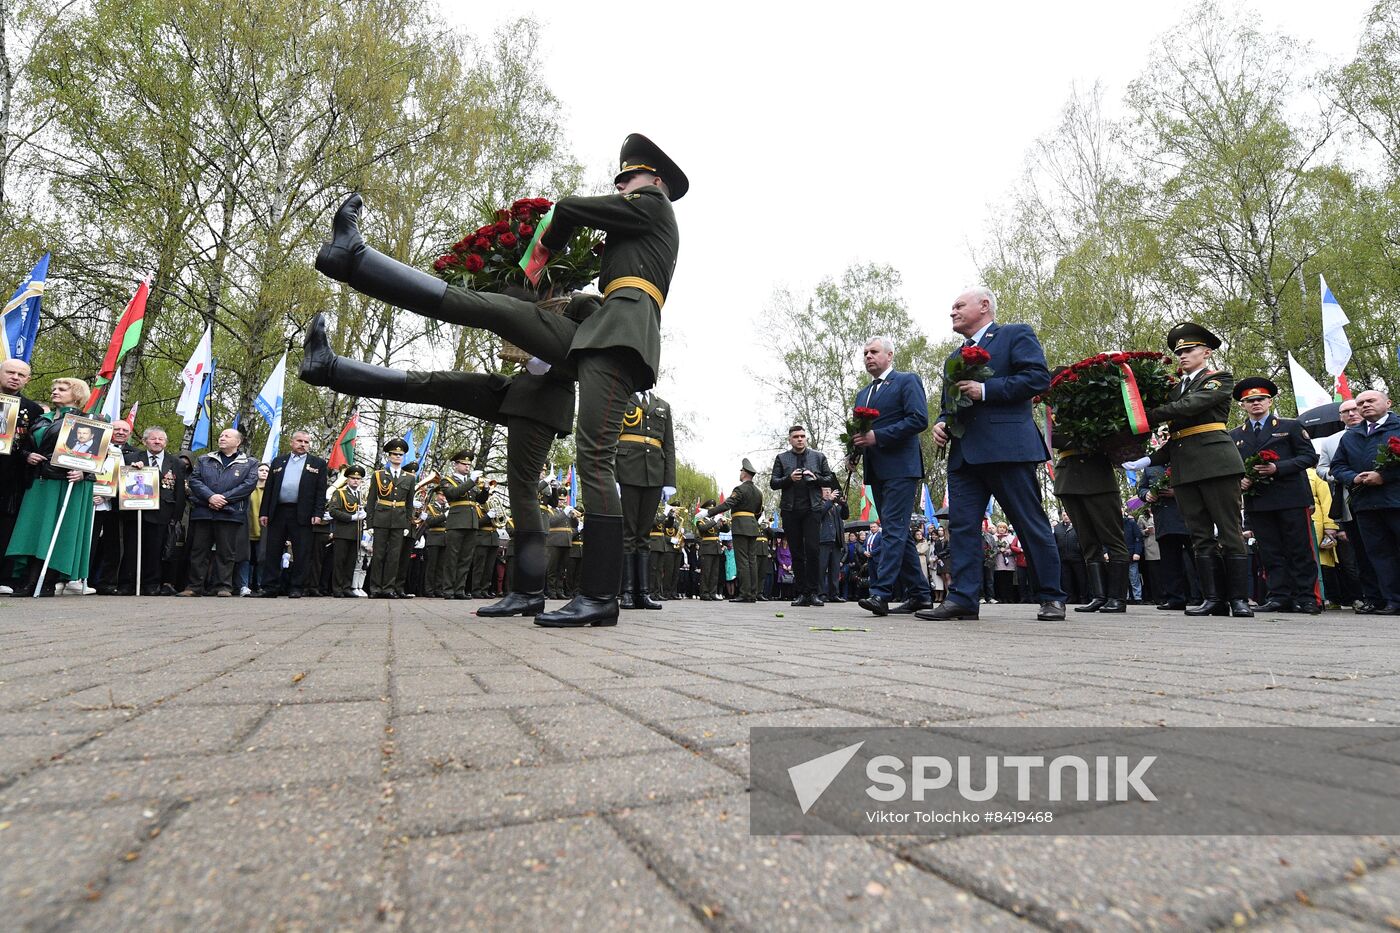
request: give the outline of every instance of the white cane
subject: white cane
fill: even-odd
[[[69,481],[66,490],[53,534],[39,576],[39,581],[34,590],[33,598],[39,597],[44,587],[44,582],[62,525],[72,492],[74,483]]]

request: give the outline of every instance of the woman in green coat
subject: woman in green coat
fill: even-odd
[[[80,414],[91,392],[88,384],[80,379],[60,378],[52,383],[51,408],[31,429],[37,451],[29,455],[29,463],[38,471],[33,485],[26,491],[6,555],[28,558],[23,585],[13,593],[18,597],[33,596],[39,581],[39,574],[50,545],[67,490],[72,486],[72,491],[42,587],[40,596],[53,596],[58,581],[87,578],[93,523],[92,493],[94,474],[87,472],[56,467],[49,462],[59,438],[59,426],[68,413]]]

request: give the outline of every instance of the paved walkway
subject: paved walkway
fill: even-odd
[[[1256,927],[1274,930],[1352,930],[1400,927],[1400,870],[1395,839],[1350,837],[756,838],[748,835],[747,736],[750,726],[957,723],[983,725],[1321,725],[1400,724],[1400,620],[1329,612],[1321,619],[1191,620],[1150,610],[1037,625],[1030,607],[992,607],[981,622],[947,625],[870,617],[851,606],[801,609],[670,602],[663,612],[628,613],[616,630],[546,631],[521,620],[476,620],[470,603],[435,601],[65,599],[0,602],[0,908],[6,929],[753,929],[1041,927],[1063,929]],[[868,627],[870,632],[810,632],[810,625]]]

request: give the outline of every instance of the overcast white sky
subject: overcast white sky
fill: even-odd
[[[633,131],[647,134],[685,169],[691,191],[677,206],[683,246],[663,317],[663,380],[657,388],[695,432],[679,455],[730,487],[744,455],[764,470],[776,451],[763,441],[789,418],[748,375],[773,356],[756,323],[778,285],[803,291],[854,262],[888,262],[902,273],[905,296],[917,322],[934,338],[949,335],[946,308],[975,273],[970,250],[983,242],[991,209],[1018,179],[1030,143],[1054,127],[1072,86],[1102,81],[1112,105],[1144,67],[1154,39],[1180,21],[1193,4],[1174,0],[1144,5],[1105,0],[912,4],[908,2],[713,2],[697,4],[540,0],[491,5],[441,0],[446,17],[481,37],[516,16],[532,15],[543,24],[544,77],[564,105],[566,129],[575,153],[598,179],[614,169],[620,142]],[[1317,60],[1346,61],[1354,50],[1369,0],[1271,0],[1253,4],[1266,26],[1310,43]]]

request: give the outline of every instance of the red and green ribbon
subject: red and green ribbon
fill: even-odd
[[[554,209],[552,205],[548,212],[537,222],[534,234],[522,256],[519,264],[525,275],[532,285],[538,286],[540,277],[549,262],[549,252],[541,243],[542,237],[551,224]]]
[[[1134,436],[1148,433],[1150,428],[1141,394],[1135,376],[1127,362],[1119,364],[1122,375],[1121,388],[1123,401],[1130,431]]]

